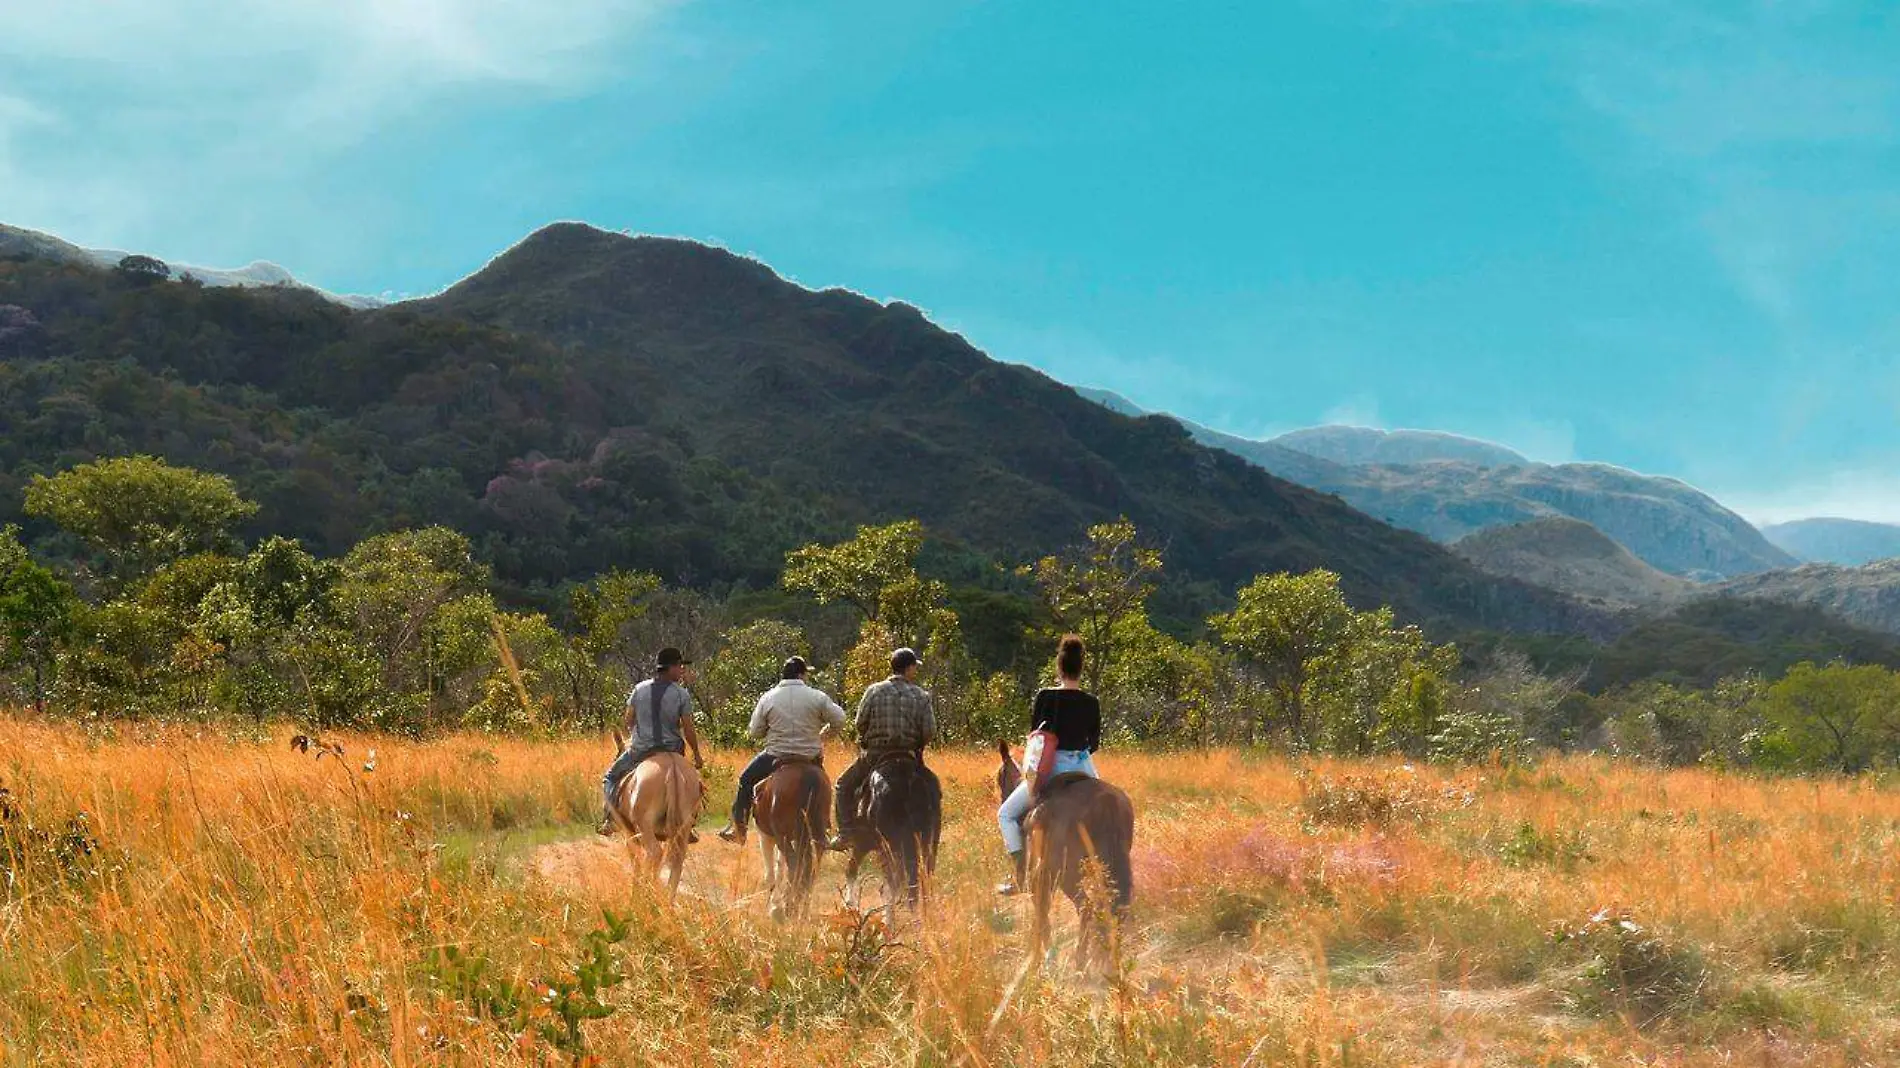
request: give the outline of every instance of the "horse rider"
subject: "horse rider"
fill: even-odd
[[[1080,773],[1099,779],[1091,754],[1099,748],[1102,727],[1099,700],[1081,687],[1085,651],[1082,638],[1071,633],[1060,640],[1057,658],[1058,685],[1038,691],[1030,715],[1030,731],[1052,731],[1056,737],[1056,753],[1050,774]],[[1031,784],[1026,776],[998,809],[998,825],[1012,864],[1012,877],[995,888],[999,895],[1017,894],[1025,881],[1025,841],[1023,821],[1032,804]]]
[[[854,720],[861,754],[835,781],[836,831],[826,845],[830,850],[843,852],[850,848],[858,813],[858,794],[869,774],[887,757],[900,753],[910,755],[922,765],[924,748],[936,738],[936,725],[932,697],[915,682],[924,664],[916,652],[906,646],[891,653],[889,677],[868,687],[860,700]]]
[[[622,781],[649,757],[664,751],[682,755],[690,745],[695,769],[703,771],[704,765],[695,729],[691,695],[685,687],[689,662],[678,648],[665,647],[657,655],[654,676],[636,685],[627,698],[625,724],[627,746],[609,767],[602,779],[605,812],[599,833],[611,834],[614,827],[614,799]]]
[[[743,845],[755,789],[775,771],[784,758],[807,760],[822,766],[823,747],[821,735],[843,729],[846,712],[822,690],[806,683],[809,666],[803,657],[793,656],[783,663],[780,682],[759,697],[749,723],[748,735],[764,742],[762,751],[741,771],[728,825],[717,833],[722,840]]]

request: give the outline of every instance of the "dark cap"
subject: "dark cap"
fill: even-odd
[[[891,673],[895,675],[902,674],[912,666],[922,664],[922,660],[915,651],[907,647],[896,649],[890,656]]]
[[[667,647],[660,650],[656,659],[657,670],[664,670],[679,665],[688,665],[693,663],[684,657],[683,653],[676,647]]]
[[[787,659],[782,666],[781,679],[788,680],[800,678],[808,672],[809,666],[806,660],[801,656],[794,656]]]

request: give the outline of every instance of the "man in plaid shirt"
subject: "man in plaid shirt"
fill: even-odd
[[[858,793],[869,774],[885,756],[895,753],[910,753],[921,763],[924,748],[936,738],[936,725],[931,695],[915,683],[923,662],[913,650],[901,647],[890,655],[891,676],[867,688],[860,701],[854,721],[861,749],[858,759],[838,776],[835,785],[836,831],[827,846],[834,851],[846,851],[853,836],[858,810]]]

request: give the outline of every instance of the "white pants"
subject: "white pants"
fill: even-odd
[[[998,823],[1006,847],[1010,853],[1020,852],[1026,847],[1022,822],[1031,805],[1029,783],[1025,779],[1002,803],[998,810]],[[1092,762],[1092,754],[1086,750],[1058,750],[1050,776],[1075,772],[1079,772],[1094,778],[1100,778]]]

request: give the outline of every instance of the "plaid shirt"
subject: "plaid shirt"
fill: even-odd
[[[936,726],[931,696],[927,691],[900,676],[893,676],[868,687],[862,697],[854,721],[860,744],[866,751],[901,750],[920,750],[935,739]]]

